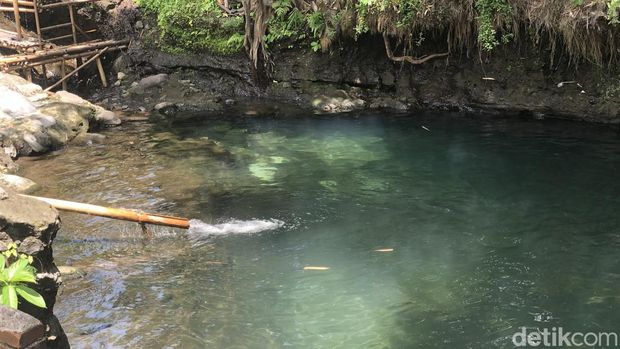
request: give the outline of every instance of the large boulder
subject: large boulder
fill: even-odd
[[[0,86],[0,111],[9,116],[13,118],[20,118],[25,117],[29,114],[36,112],[35,106],[25,97],[19,93],[2,86]]]
[[[33,316],[45,325],[49,348],[69,348],[69,344],[66,336],[53,312],[57,294],[61,281],[60,274],[54,262],[52,252],[52,243],[59,229],[60,221],[57,210],[42,201],[21,196],[6,188],[0,188],[2,195],[0,195],[0,250],[4,250],[11,243],[17,244],[19,253],[28,253],[34,257],[34,266],[37,270],[37,284],[31,286],[44,297],[47,308],[39,308],[27,302],[20,302],[19,309]]]

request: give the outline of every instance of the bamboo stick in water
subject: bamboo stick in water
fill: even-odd
[[[126,209],[114,208],[62,200],[35,196],[25,195],[20,196],[36,199],[47,203],[53,207],[59,210],[81,213],[110,218],[136,222],[180,228],[185,229],[189,229],[189,219],[180,217],[169,216],[156,214],[144,213]]]

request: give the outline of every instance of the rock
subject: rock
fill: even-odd
[[[136,29],[140,30],[144,28],[144,25],[142,21],[136,21],[136,23],[134,25],[135,29]]]
[[[26,80],[17,75],[2,73],[0,71],[0,87],[4,87],[8,89],[28,97],[38,94],[42,92],[42,88],[41,87]]]
[[[1,186],[0,188],[0,200],[3,200],[8,199],[8,194]]]
[[[47,308],[39,308],[27,302],[22,302],[18,305],[20,310],[34,317],[43,323],[47,340],[48,348],[70,348],[67,338],[53,313],[56,297],[61,280],[58,270],[54,263],[52,253],[52,244],[59,228],[60,222],[57,211],[47,204],[38,200],[20,196],[5,188],[8,194],[8,198],[0,201],[0,245],[14,242],[18,244],[18,250],[33,252],[33,257],[37,262],[33,264],[37,269],[37,284],[28,285],[42,295],[46,304]],[[6,325],[8,321],[0,320],[0,327]]]
[[[96,107],[96,113],[94,118],[96,122],[103,125],[104,126],[116,126],[121,124],[121,120],[114,112],[107,110],[104,109],[100,107]]]
[[[112,64],[113,71],[119,73],[117,72],[126,71],[129,67],[129,58],[124,54],[120,54],[114,61],[113,66]]]
[[[62,276],[66,275],[75,274],[78,272],[76,268],[75,267],[67,266],[58,266],[58,269]]]
[[[10,145],[12,146],[6,146],[3,148],[2,149],[6,155],[7,154],[9,157],[13,158],[16,158],[17,154],[17,151],[14,146]]]
[[[90,146],[94,144],[102,144],[105,142],[106,136],[100,134],[94,133],[84,133],[79,135],[72,140],[71,144],[76,145],[81,145]]]
[[[230,106],[235,104],[235,100],[231,99],[227,99],[223,102],[227,105]]]
[[[36,112],[36,109],[32,103],[25,97],[19,93],[8,89],[8,88],[0,86],[0,111],[14,118],[24,117],[29,114]]]
[[[38,93],[27,98],[32,102],[34,103],[36,102],[40,102],[44,100],[49,98],[49,95],[46,93]]]
[[[8,174],[0,174],[0,184],[5,188],[11,189],[13,191],[20,193],[31,193],[37,189],[38,185],[33,181],[19,176]]]
[[[13,174],[17,172],[19,168],[19,167],[6,152],[2,149],[0,149],[0,173]]]
[[[161,85],[164,82],[168,79],[168,74],[162,73],[160,74],[152,75],[144,78],[139,81],[137,86],[143,89],[147,89]]]
[[[81,105],[89,105],[90,103],[82,98],[76,95],[66,91],[59,91],[55,93],[55,95],[61,102],[65,103]]]
[[[45,341],[45,326],[39,320],[28,314],[19,310],[10,308],[6,306],[0,306],[0,347],[17,348],[37,347]]]
[[[154,106],[153,110],[158,111],[158,112],[163,110],[174,106],[175,105],[174,103],[166,102],[160,102]]]
[[[370,105],[371,110],[372,109],[377,109],[381,108],[398,110],[403,111],[407,110],[408,109],[407,105],[395,99],[387,97],[380,97],[382,98],[378,98],[374,99]]]
[[[44,250],[46,245],[40,240],[32,236],[28,236],[19,244],[18,251],[19,253],[23,253],[29,255],[34,255]]]
[[[121,86],[121,82],[122,81],[119,80],[115,81],[114,86],[119,87],[117,86]]]
[[[122,72],[118,72],[117,75],[117,80],[121,80],[125,79],[126,75],[126,74]]]

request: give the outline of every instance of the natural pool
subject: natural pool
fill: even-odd
[[[620,331],[620,135],[617,129],[569,122],[469,118],[456,114],[432,114],[401,116],[368,114],[333,117],[304,116],[281,118],[240,117],[230,120],[213,118],[170,126],[133,122],[107,132],[106,144],[71,148],[22,162],[23,174],[45,186],[40,195],[194,217],[211,223],[258,219],[283,221],[282,228],[255,234],[230,234],[207,238],[193,236],[177,230],[154,228],[155,240],[144,244],[136,224],[62,213],[63,225],[55,243],[56,264],[75,265],[85,276],[67,279],[55,309],[74,348],[106,347],[185,348],[513,348],[511,337],[521,326],[586,331]],[[303,270],[304,266],[326,266],[326,271]],[[394,252],[374,252],[382,248],[393,248]]]

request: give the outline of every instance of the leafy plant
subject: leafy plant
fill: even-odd
[[[492,51],[500,43],[497,37],[497,33],[494,24],[495,16],[499,15],[508,18],[512,15],[512,9],[506,0],[476,0],[475,7],[478,12],[477,23],[478,21],[478,41],[481,48],[486,51]],[[502,37],[502,41],[508,38],[510,37]]]
[[[36,271],[32,265],[33,257],[25,254],[18,254],[16,244],[10,243],[8,249],[0,254],[0,283],[1,289],[0,300],[0,304],[6,305],[17,310],[18,304],[18,296],[30,303],[41,308],[46,308],[45,302],[42,296],[36,291],[25,285],[27,283],[36,283]]]
[[[609,0],[607,3],[608,10],[607,11],[607,15],[609,23],[612,24],[617,25],[615,24],[620,24],[620,18],[619,20],[618,10],[620,7],[620,0]]]

